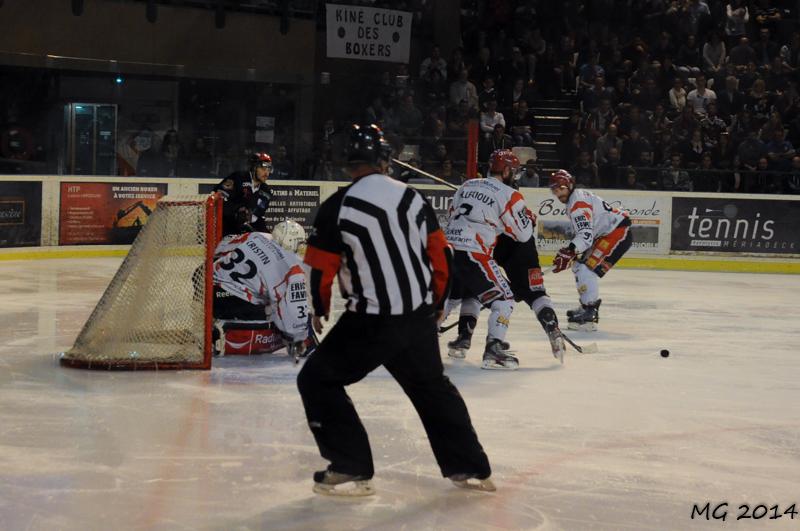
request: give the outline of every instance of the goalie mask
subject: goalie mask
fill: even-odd
[[[272,237],[275,242],[286,250],[296,253],[301,245],[306,242],[306,233],[302,226],[295,222],[290,220],[286,220],[277,224],[274,228],[272,233]]]

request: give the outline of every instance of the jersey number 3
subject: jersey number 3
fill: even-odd
[[[453,218],[456,220],[460,218],[462,216],[469,216],[474,206],[468,203],[464,203],[459,206],[459,213]]]
[[[233,250],[233,256],[228,262],[220,264],[220,267],[224,270],[229,271],[235,268],[239,264],[243,262],[247,268],[247,272],[243,273],[238,271],[235,271],[230,274],[230,278],[235,282],[252,278],[257,274],[257,267],[253,261],[249,259],[245,260],[245,254],[238,248]]]

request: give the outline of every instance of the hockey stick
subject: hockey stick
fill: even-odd
[[[395,158],[390,159],[395,163],[405,168],[416,172],[425,177],[429,178],[454,190],[459,188],[445,180],[435,176],[431,174]]]
[[[596,343],[591,343],[586,345],[582,347],[578,345],[562,332],[561,334],[565,341],[571,345],[574,349],[580,353],[585,354],[596,353],[599,351],[598,347]]]
[[[449,325],[439,327],[439,330],[438,330],[440,334],[445,332],[457,326],[458,325],[458,321],[455,322]]]

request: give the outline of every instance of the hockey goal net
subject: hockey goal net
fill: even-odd
[[[80,333],[72,349],[61,356],[61,365],[96,369],[210,369],[212,353],[212,267],[213,253],[221,235],[221,200],[214,196],[166,196],[160,200]]]

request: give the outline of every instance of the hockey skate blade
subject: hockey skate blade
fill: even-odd
[[[370,480],[363,480],[361,481],[353,481],[342,483],[335,485],[328,485],[321,483],[314,483],[313,492],[321,495],[339,497],[361,497],[370,496],[375,494],[375,490]]]
[[[455,359],[464,359],[466,356],[466,350],[462,349],[452,349],[452,348],[448,350],[448,357]]]
[[[497,490],[492,480],[488,478],[484,479],[471,478],[466,480],[457,480],[451,479],[454,485],[460,488],[468,490],[473,490],[485,492],[494,492]]]
[[[575,331],[585,331],[590,332],[597,331],[597,323],[592,322],[580,324],[572,322],[568,322],[568,329]]]
[[[515,371],[519,369],[519,363],[505,365],[499,364],[495,362],[488,360],[483,360],[481,368],[487,370]]]

